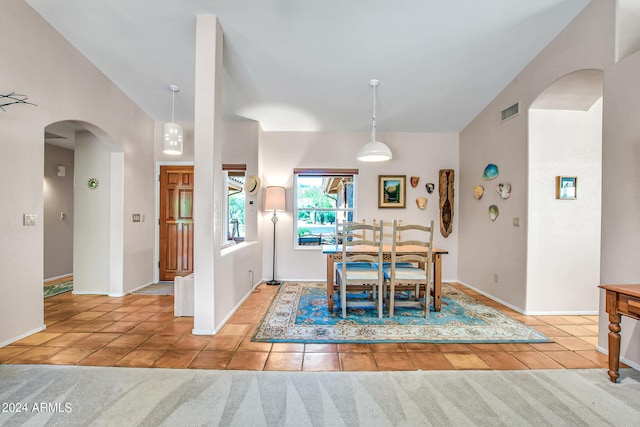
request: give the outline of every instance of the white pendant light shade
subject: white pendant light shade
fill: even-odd
[[[163,152],[166,154],[170,154],[177,155],[182,154],[183,148],[183,131],[181,126],[175,123],[164,123],[164,133]]]
[[[392,154],[390,148],[385,144],[379,141],[371,141],[363,146],[359,151],[357,155],[357,160],[367,162],[377,162],[389,160],[392,158]]]
[[[172,122],[164,124],[163,131],[163,151],[165,154],[176,155],[182,154],[183,150],[183,132],[182,127],[174,122],[174,108],[175,92],[179,91],[178,87],[174,85],[169,85],[169,88],[172,92]]]
[[[378,80],[375,79],[370,81],[369,85],[373,88],[373,114],[372,118],[373,124],[372,123],[371,141],[364,145],[357,153],[357,160],[367,162],[377,162],[386,161],[392,159],[392,153],[389,147],[382,142],[376,140],[376,89],[379,84]]]

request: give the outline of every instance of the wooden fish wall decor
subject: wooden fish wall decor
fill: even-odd
[[[454,211],[454,170],[450,169],[439,170],[439,188],[440,204],[439,202],[440,210],[440,227],[441,233],[445,238],[449,236],[452,231]]]

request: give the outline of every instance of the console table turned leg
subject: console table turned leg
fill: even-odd
[[[621,326],[620,328],[621,316],[618,314],[613,314],[609,313],[609,328],[608,341],[609,363],[609,367],[608,374],[610,378],[610,381],[616,383],[619,376],[619,366],[620,344],[620,336]]]

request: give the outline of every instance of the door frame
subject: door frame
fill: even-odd
[[[196,164],[192,161],[156,161],[155,174],[155,213],[154,226],[155,232],[153,271],[153,277],[154,283],[159,283],[159,262],[160,240],[160,228],[159,224],[160,216],[160,170],[161,166],[193,166]]]

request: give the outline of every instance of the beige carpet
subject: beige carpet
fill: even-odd
[[[295,372],[223,371],[16,365],[0,365],[0,401],[5,405],[0,412],[0,426],[201,426],[414,426],[418,425],[453,426],[637,426],[640,419],[640,373],[631,369],[621,369],[621,383],[610,383],[604,369],[578,370],[365,372]],[[25,411],[9,410],[8,403],[24,404]],[[48,410],[41,410],[43,402]]]

